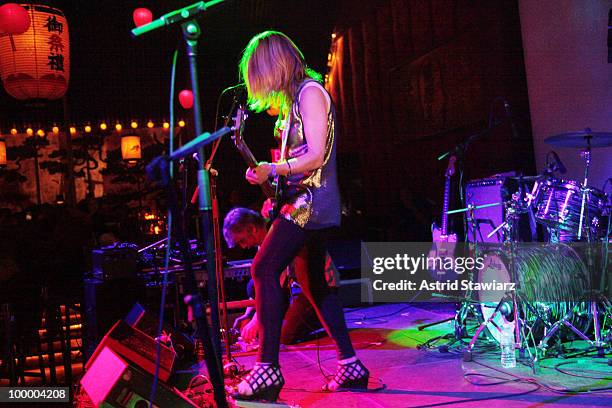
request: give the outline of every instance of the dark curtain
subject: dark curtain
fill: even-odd
[[[427,239],[429,221],[441,208],[442,192],[447,161],[435,159],[469,136],[488,128],[490,115],[493,123],[502,123],[495,130],[478,138],[471,144],[464,162],[464,180],[484,177],[505,171],[532,172],[533,166],[528,102],[517,1],[507,0],[494,2],[457,0],[378,0],[359,7],[353,2],[345,2],[332,42],[327,86],[337,104],[342,135],[339,141],[341,183],[350,208],[364,212],[369,222],[371,239]],[[513,138],[503,101],[510,103],[520,135]]]

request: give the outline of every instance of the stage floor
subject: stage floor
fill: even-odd
[[[571,394],[556,392],[550,390],[605,388],[612,387],[612,366],[608,365],[609,358],[582,357],[568,360],[545,359],[540,362],[541,367],[536,376],[529,367],[518,364],[514,370],[501,370],[499,348],[494,344],[489,347],[490,351],[475,356],[474,362],[464,362],[460,353],[417,349],[417,345],[433,337],[451,332],[451,323],[444,323],[418,332],[417,326],[449,317],[454,314],[454,304],[389,304],[347,310],[346,316],[359,357],[371,371],[370,389],[385,384],[385,388],[376,392],[363,392],[324,393],[319,391],[325,380],[319,368],[319,361],[324,372],[329,375],[335,371],[335,353],[328,337],[282,349],[280,360],[286,384],[280,396],[283,403],[297,407],[426,407],[445,406],[532,407],[544,405],[558,407],[581,406],[611,406],[612,391]],[[237,357],[240,364],[250,367],[254,360],[254,355]],[[564,370],[569,376],[554,369],[561,361]],[[519,377],[539,380],[542,385],[527,380],[519,381]]]

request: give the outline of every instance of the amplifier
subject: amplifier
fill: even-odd
[[[141,369],[132,363],[124,359],[111,348],[105,346],[100,348],[92,360],[88,362],[87,371],[81,380],[81,385],[91,400],[95,407],[110,408],[131,408],[148,406],[153,378],[151,374]],[[178,390],[159,381],[153,407],[198,408],[195,404],[188,399]]]
[[[525,191],[531,191],[531,184],[523,181],[520,184],[513,172],[495,177],[469,181],[465,188],[465,200],[466,206],[478,206],[499,203],[496,205],[474,210],[474,222],[468,222],[466,236],[466,242],[489,242],[494,243],[503,242],[503,233],[501,229],[492,234],[493,231],[505,221],[505,208],[504,203],[512,199],[512,195],[521,188]],[[521,242],[532,242],[537,240],[537,234],[535,220],[531,212],[519,215],[518,228],[518,236],[513,238]]]
[[[136,277],[138,270],[138,247],[134,244],[123,243],[98,249],[92,251],[92,271],[93,277],[106,280]]]
[[[85,367],[88,370],[103,349],[107,348],[112,350],[118,354],[134,363],[149,373],[154,375],[155,369],[157,343],[154,339],[143,332],[131,326],[123,320],[119,320],[111,329],[102,340],[87,363]],[[160,343],[161,350],[160,359],[159,378],[163,381],[168,381],[171,374],[176,354],[172,349]]]
[[[157,334],[159,327],[159,316],[150,312],[145,311],[144,307],[140,303],[136,303],[128,314],[124,320],[131,326],[154,338]],[[193,355],[194,349],[194,342],[189,336],[173,328],[168,324],[164,322],[163,329],[166,333],[170,335],[174,349],[179,359]]]
[[[499,203],[499,205],[474,210],[474,219],[472,223],[468,222],[466,234],[466,242],[503,242],[502,230],[497,231],[494,235],[488,237],[489,234],[504,222],[504,210],[502,193],[502,189],[505,179],[500,177],[486,179],[474,180],[467,183],[465,189],[465,202],[466,206],[478,206],[488,204]]]

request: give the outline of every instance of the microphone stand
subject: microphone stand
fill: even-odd
[[[465,159],[470,144],[476,139],[487,134],[504,123],[506,121],[500,121],[479,132],[473,134],[469,136],[450,150],[437,157],[438,161],[442,160],[453,155],[457,158],[460,177],[458,185],[461,200],[461,204],[465,206],[463,182],[462,183],[464,169]],[[472,304],[472,294],[468,292],[467,296],[461,297],[461,303],[456,312],[454,317],[441,320],[426,325],[418,326],[419,331],[432,326],[444,323],[450,320],[454,320],[454,341],[461,341],[463,335],[467,333],[466,321],[469,313],[476,313]],[[448,211],[448,215],[459,212],[466,212],[463,216],[463,221],[465,242],[469,236],[468,224],[469,220],[473,220],[473,210],[478,208],[469,205],[467,209]],[[475,222],[471,222],[475,246],[474,251],[477,256],[478,248],[476,236],[476,226]],[[483,206],[499,205],[500,203],[491,204]],[[429,342],[421,344],[423,346]]]
[[[185,302],[191,306],[196,323],[196,335],[204,347],[205,351],[205,360],[210,378],[214,391],[215,402],[217,407],[224,408],[228,406],[225,397],[225,393],[220,355],[216,351],[220,351],[220,347],[215,350],[212,339],[216,333],[218,341],[219,329],[212,328],[214,333],[209,333],[208,325],[206,317],[206,311],[193,271],[188,241],[183,228],[184,223],[182,213],[179,208],[177,194],[170,180],[169,168],[172,162],[191,154],[197,150],[203,150],[204,146],[230,132],[232,129],[226,126],[211,134],[206,132],[173,152],[168,156],[161,156],[153,159],[147,167],[147,172],[152,179],[158,179],[168,188],[169,196],[169,207],[176,220],[176,235],[185,263],[186,276],[185,283]],[[216,295],[216,285],[210,282],[216,278],[214,271],[211,267],[210,257],[215,265],[215,256],[212,250],[207,252],[208,290]],[[207,245],[212,245],[213,233],[206,233]],[[213,319],[214,317],[213,306],[218,310],[217,298],[210,306]],[[212,225],[207,218],[203,217],[206,226],[212,229]],[[204,214],[210,217],[210,209]],[[200,184],[200,195],[204,186]],[[199,177],[200,181],[203,177]]]
[[[214,232],[211,221],[211,213],[212,209],[209,174],[204,167],[205,156],[204,145],[230,132],[231,128],[225,127],[212,134],[203,133],[197,65],[197,47],[201,30],[196,18],[210,7],[221,3],[226,0],[212,0],[208,2],[201,1],[166,14],[156,20],[132,30],[133,36],[139,36],[165,26],[180,24],[188,56],[192,89],[194,96],[193,115],[196,138],[170,154],[169,157],[161,157],[154,159],[148,167],[149,172],[158,174],[168,187],[171,205],[176,214],[179,227],[179,243],[186,260],[186,292],[185,301],[192,307],[196,322],[197,334],[205,349],[205,360],[214,392],[216,407],[223,408],[228,407],[225,393],[221,361],[220,330],[217,292],[216,263],[213,241]],[[208,293],[211,311],[211,324],[212,332],[209,336],[205,307],[192,270],[187,239],[181,225],[183,221],[178,206],[178,201],[169,176],[169,169],[172,162],[196,151],[200,156],[197,175],[199,192],[199,209],[201,216],[201,231],[204,237],[206,254],[208,278]]]
[[[213,385],[216,403],[218,407],[227,407],[223,379],[223,371],[221,361],[220,328],[218,302],[216,268],[216,258],[214,248],[214,232],[211,220],[212,205],[211,201],[209,173],[204,167],[205,157],[204,148],[202,144],[198,149],[199,158],[197,176],[199,191],[199,207],[201,227],[205,245],[208,282],[208,298],[211,310],[211,337],[206,339],[201,336],[205,348],[207,368]],[[197,46],[201,31],[200,27],[196,20],[190,20],[181,24],[182,31],[185,42],[189,62],[192,90],[194,97],[193,113],[195,133],[200,136],[203,132],[202,119],[198,79],[197,58]],[[199,292],[196,287],[196,293],[191,298],[190,302],[195,312],[197,306],[202,321],[206,319],[205,312]],[[196,283],[194,278],[192,283]]]

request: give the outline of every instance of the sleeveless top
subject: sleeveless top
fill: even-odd
[[[326,142],[324,152],[324,158],[322,166],[312,171],[279,178],[282,188],[280,216],[305,229],[321,229],[340,225],[341,204],[337,178],[336,161],[336,138],[335,111],[331,98],[323,86],[313,80],[306,80],[300,87],[296,93],[296,99],[293,104],[290,119],[290,127],[288,131],[284,157],[286,159],[299,157],[308,151],[308,145],[304,133],[303,123],[299,108],[299,101],[302,90],[307,86],[315,86],[321,90],[329,101]]]

